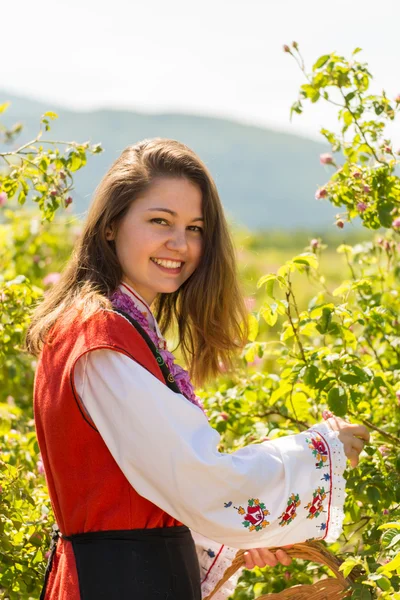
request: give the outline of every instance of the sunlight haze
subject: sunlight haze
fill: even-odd
[[[205,0],[198,4],[181,0],[138,2],[117,1],[109,2],[71,0],[64,7],[48,0],[37,2],[24,0],[2,5],[0,90],[47,101],[51,110],[52,103],[75,109],[111,107],[147,112],[172,112],[219,116],[318,138],[320,126],[334,127],[336,123],[335,109],[324,104],[306,108],[304,115],[289,121],[289,109],[304,78],[293,59],[282,51],[282,45],[297,40],[308,67],[322,54],[333,51],[348,56],[357,45],[365,51],[357,56],[368,63],[375,77],[374,91],[380,92],[383,86],[390,97],[400,94],[398,25],[400,21],[400,3],[392,0],[379,4],[372,0],[323,2],[289,0],[278,2],[251,0],[245,2]]]

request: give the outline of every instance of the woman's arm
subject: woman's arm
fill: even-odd
[[[112,350],[95,350],[79,360],[75,372],[76,387],[94,423],[120,468],[137,492],[194,530],[216,541],[238,548],[279,546],[319,538],[334,541],[340,534],[343,515],[342,508],[345,495],[343,473],[346,463],[342,444],[325,423],[303,433],[248,446],[231,454],[219,453],[218,448],[220,436],[209,424],[203,412],[181,395],[173,392],[129,357]]]

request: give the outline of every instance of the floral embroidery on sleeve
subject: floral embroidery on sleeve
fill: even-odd
[[[305,508],[309,513],[307,516],[308,519],[318,518],[324,509],[323,501],[327,498],[327,494],[324,487],[318,487],[313,493],[313,498],[312,502],[308,503]]]
[[[292,493],[287,502],[287,506],[285,511],[281,514],[279,525],[282,526],[288,525],[296,518],[297,514],[297,507],[300,506],[301,502],[298,494]]]
[[[306,442],[308,443],[309,447],[312,451],[312,453],[316,459],[316,463],[315,465],[318,470],[328,465],[324,464],[328,461],[328,449],[323,439],[318,435],[314,437],[310,438],[306,438]]]
[[[244,515],[244,521],[242,521],[242,525],[250,531],[259,531],[271,524],[266,518],[271,513],[266,508],[265,504],[258,499],[249,499],[247,509],[246,509],[241,506],[237,507],[233,506],[234,509],[237,510],[240,515]],[[232,501],[224,504],[225,508],[228,508],[232,506]]]

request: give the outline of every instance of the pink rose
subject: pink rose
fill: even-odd
[[[40,475],[44,475],[45,472],[44,467],[42,460],[38,460],[36,464],[37,470]]]
[[[57,272],[52,272],[54,273],[50,273],[44,277],[43,282],[44,285],[53,285],[57,283],[60,280],[61,274]]]
[[[364,202],[360,202],[357,204],[357,208],[360,213],[361,213],[365,212],[367,208],[367,204]]]
[[[4,206],[6,203],[8,199],[8,196],[6,192],[0,192],[0,206]]]
[[[320,155],[320,160],[321,164],[326,165],[334,164],[334,160],[332,155],[328,153],[325,153]]]
[[[394,219],[392,223],[392,227],[395,229],[399,229],[400,227],[400,217],[398,217]]]
[[[256,302],[254,297],[246,297],[244,300],[246,308],[250,313],[254,308]]]
[[[378,450],[382,456],[386,456],[389,452],[389,448],[386,446],[383,445],[379,447]]]

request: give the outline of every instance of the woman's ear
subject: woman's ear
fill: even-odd
[[[105,232],[106,238],[109,242],[110,241],[115,239],[115,235],[112,226],[108,226],[106,229],[106,234]]]

